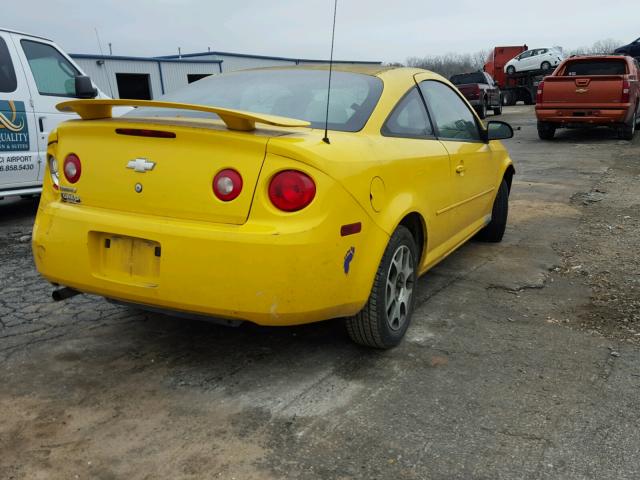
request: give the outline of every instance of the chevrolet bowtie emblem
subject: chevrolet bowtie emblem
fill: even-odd
[[[141,173],[145,173],[147,171],[153,170],[156,163],[144,158],[138,158],[129,161],[126,168],[132,169],[137,172]]]
[[[576,88],[576,93],[583,94],[583,93],[587,93],[588,91],[588,89],[584,88],[578,88],[577,90]]]

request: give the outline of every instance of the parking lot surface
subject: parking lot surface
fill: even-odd
[[[640,134],[634,142],[620,141],[608,130],[560,131],[555,142],[538,141],[532,107],[507,107],[501,118],[522,129],[507,144],[516,165],[508,229],[501,245],[470,242],[421,279],[416,313],[404,343],[388,352],[366,350],[350,343],[339,320],[296,328],[226,327],[133,310],[90,296],[80,296],[59,304],[50,299],[52,287],[37,276],[31,257],[30,231],[38,201],[3,200],[0,208],[0,479],[106,479],[205,478],[246,479],[640,479],[640,232]]]

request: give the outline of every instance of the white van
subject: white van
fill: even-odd
[[[27,196],[40,193],[44,171],[48,134],[61,122],[76,116],[71,113],[63,113],[56,110],[55,105],[69,98],[95,98],[99,92],[76,64],[52,40],[0,28],[0,198],[15,195]]]

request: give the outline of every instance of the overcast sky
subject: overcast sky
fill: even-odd
[[[153,56],[177,53],[178,46],[185,53],[215,50],[301,58],[327,58],[329,53],[333,0],[26,0],[7,1],[0,18],[0,26],[52,38],[69,53],[98,53],[99,49],[94,28],[98,29],[105,52],[110,41],[113,45],[113,53],[119,55]],[[613,38],[626,44],[640,36],[640,0],[539,0],[533,1],[457,0],[441,1],[419,0],[338,0],[335,59],[396,61],[403,62],[409,57],[453,52],[470,53],[500,45],[527,44],[530,48],[559,45],[567,49],[590,45],[598,40]],[[492,5],[510,7],[492,10]]]

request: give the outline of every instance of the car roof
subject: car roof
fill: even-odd
[[[613,59],[617,60],[624,59],[627,57],[634,58],[627,55],[622,55],[616,54],[618,55],[596,54],[589,55],[574,55],[570,56],[567,60],[573,60],[596,59]]]
[[[2,27],[0,25],[0,31],[10,33],[17,34],[34,38],[36,38],[48,41],[52,41],[51,39],[44,37],[27,33]]]

